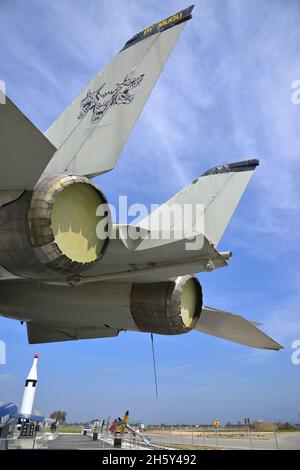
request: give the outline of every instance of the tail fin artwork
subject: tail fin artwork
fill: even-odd
[[[107,67],[93,79],[73,102],[52,125],[45,134],[46,136],[58,150],[47,167],[43,176],[62,171],[70,172],[91,177],[107,172],[113,169],[126,142],[174,46],[186,23],[191,18],[192,6],[168,18],[147,28],[130,39]]]

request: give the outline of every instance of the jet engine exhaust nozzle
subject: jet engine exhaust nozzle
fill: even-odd
[[[0,264],[14,274],[32,278],[39,277],[51,278],[51,271],[64,275],[76,275],[96,264],[103,255],[109,241],[109,222],[107,226],[107,236],[98,239],[97,232],[97,226],[101,218],[96,213],[98,207],[104,203],[109,212],[105,196],[90,180],[85,177],[60,173],[46,178],[39,182],[33,191],[25,191],[18,200],[0,209],[1,232],[6,236],[0,236]],[[107,220],[111,219],[109,214]]]
[[[141,331],[168,335],[185,333],[191,331],[195,326],[200,316],[202,307],[202,290],[201,285],[196,277],[190,275],[178,277],[175,281],[142,284],[136,283],[132,284],[130,307],[132,317],[138,329]]]

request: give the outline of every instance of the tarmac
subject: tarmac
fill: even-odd
[[[119,450],[113,446],[113,437],[105,435],[102,438],[100,434],[97,441],[94,441],[90,435],[63,434],[59,434],[55,439],[48,441],[48,449],[53,449],[88,450],[103,450],[110,449]],[[122,450],[130,450],[149,449],[152,447],[148,447],[142,443],[134,439],[131,439],[126,436],[122,440]]]
[[[105,448],[101,446],[101,441],[93,441],[91,437],[87,436],[71,434],[59,434],[55,439],[48,442],[48,449],[52,450],[53,449],[58,449],[63,450],[61,449],[76,450],[97,450]],[[112,447],[108,445],[105,447],[111,449]]]

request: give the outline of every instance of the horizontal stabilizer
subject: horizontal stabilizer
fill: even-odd
[[[191,18],[192,6],[146,29],[127,42],[125,46],[107,66],[88,85],[47,131],[45,135],[58,149],[45,171],[45,175],[64,171],[91,177],[107,172],[113,169],[128,138],[179,36],[182,31],[187,20]]]
[[[199,320],[195,328],[198,331],[214,336],[240,344],[256,348],[262,349],[279,350],[283,348],[283,347],[256,327],[253,323],[240,316],[219,310],[207,307],[203,307]]]
[[[0,143],[1,147],[0,154],[0,203],[2,204],[10,200],[14,199],[13,191],[32,189],[37,182],[48,163],[56,150],[55,146],[51,143],[13,103],[7,96],[4,104],[0,104]],[[5,194],[3,191],[9,191]]]
[[[120,330],[108,328],[88,327],[73,328],[61,326],[57,324],[53,325],[44,323],[42,324],[27,322],[27,328],[28,340],[30,344],[43,343],[66,341],[85,339],[101,338],[118,336]]]

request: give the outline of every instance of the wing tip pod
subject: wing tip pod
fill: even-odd
[[[148,27],[136,34],[126,42],[124,46],[121,51],[122,51],[130,47],[154,34],[158,33],[173,27],[174,26],[189,20],[192,18],[192,11],[195,5],[192,5],[184,9],[173,15]]]
[[[218,174],[234,172],[253,171],[258,166],[260,162],[258,158],[254,158],[252,159],[246,160],[225,164],[221,165],[211,168],[203,173],[200,177]]]

